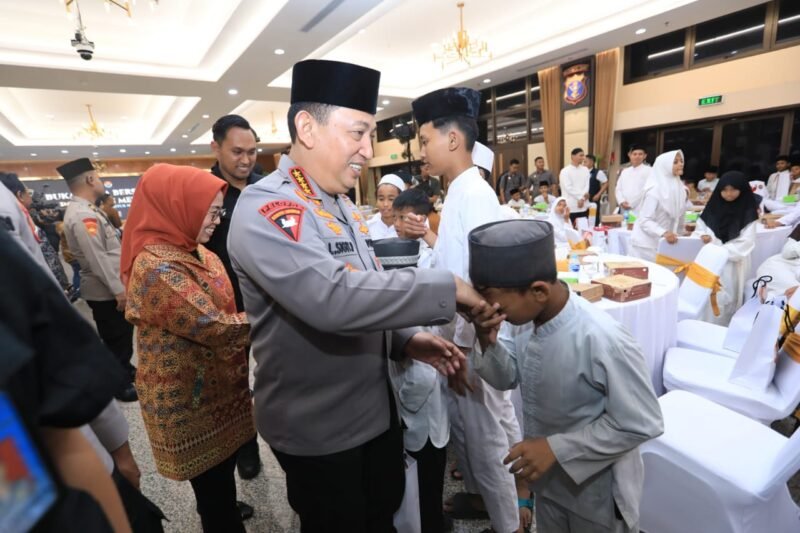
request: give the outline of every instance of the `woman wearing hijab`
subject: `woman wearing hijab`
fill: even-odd
[[[678,150],[661,154],[656,160],[645,185],[644,196],[631,238],[630,255],[649,261],[656,260],[659,239],[663,237],[670,244],[676,244],[678,237],[679,229],[683,223],[685,211],[686,193],[681,178],[683,172],[684,160],[682,151]]]
[[[121,259],[121,278],[127,289],[126,319],[138,327],[136,342],[139,361],[136,384],[143,417],[158,471],[166,478],[191,481],[204,532],[245,532],[237,505],[234,472],[237,449],[255,435],[248,381],[247,353],[249,327],[244,313],[237,313],[231,284],[221,261],[204,247],[223,215],[223,194],[228,184],[208,173],[191,167],[156,164],[142,176],[135,193],[127,221]]]
[[[554,238],[556,245],[567,245],[571,242],[578,242],[582,239],[579,232],[573,228],[570,218],[566,198],[558,196],[552,204],[548,213],[548,222],[553,226]]]
[[[715,317],[708,303],[701,316],[702,320],[723,325],[728,325],[733,314],[743,304],[743,292],[747,274],[750,269],[750,256],[755,246],[756,232],[758,220],[758,202],[744,174],[737,171],[731,171],[723,174],[714,190],[708,203],[698,221],[694,235],[702,238],[703,242],[724,246],[729,251],[729,259],[720,277],[722,288],[717,297],[720,313]]]

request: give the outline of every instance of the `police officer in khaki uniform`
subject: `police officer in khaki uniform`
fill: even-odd
[[[402,436],[388,379],[387,356],[396,359],[411,357],[430,363],[449,374],[464,357],[453,344],[411,326],[447,323],[456,313],[456,305],[476,305],[481,299],[467,284],[447,271],[409,268],[383,272],[375,256],[363,216],[344,194],[355,185],[373,152],[371,138],[374,129],[380,72],[351,64],[310,59],[294,65],[288,120],[292,145],[289,155],[281,158],[277,171],[243,190],[231,221],[228,249],[241,286],[252,335],[255,370],[255,408],[258,431],[272,449],[286,474],[288,502],[299,515],[303,532],[393,532],[392,517],[402,500],[404,481]]]
[[[124,319],[125,289],[120,279],[120,238],[118,232],[101,209],[94,204],[105,192],[102,181],[88,158],[81,158],[62,165],[56,169],[66,181],[72,195],[64,216],[63,230],[70,250],[80,266],[81,294],[90,307],[101,338],[118,360],[130,378],[126,386],[115,396],[122,401],[136,401],[137,397],[133,382],[135,370],[130,361],[133,353],[132,340],[133,326]]]

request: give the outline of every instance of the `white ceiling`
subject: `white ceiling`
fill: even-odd
[[[620,0],[609,2],[585,0],[466,0],[464,23],[471,36],[487,40],[493,57],[486,61],[442,67],[433,61],[434,46],[458,30],[457,0],[225,0],[160,0],[154,10],[148,0],[135,1],[132,18],[113,6],[107,11],[102,0],[79,0],[87,38],[96,44],[94,59],[84,62],[70,44],[77,23],[59,0],[0,0],[0,160],[47,159],[63,159],[95,152],[101,157],[139,156],[207,154],[211,123],[218,117],[235,111],[249,119],[259,134],[263,150],[275,150],[289,143],[284,116],[288,107],[291,64],[306,58],[328,58],[352,62],[382,70],[381,104],[378,119],[408,111],[413,98],[435,88],[459,84],[481,88],[486,77],[492,85],[533,73],[545,67],[650,37],[763,2],[759,0]],[[92,104],[97,123],[111,134],[95,142],[76,136],[79,130],[89,124],[85,104]],[[647,28],[645,35],[633,35],[637,28]],[[280,47],[286,54],[274,54]]]

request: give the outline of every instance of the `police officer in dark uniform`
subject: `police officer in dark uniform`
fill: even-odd
[[[242,313],[244,309],[241,291],[236,274],[232,267],[227,247],[227,241],[231,218],[240,195],[244,188],[260,180],[262,176],[254,172],[257,156],[257,135],[247,120],[240,116],[231,114],[219,118],[212,127],[213,140],[210,146],[216,157],[216,162],[210,172],[228,183],[223,202],[223,207],[219,223],[212,237],[205,246],[220,258],[232,283],[237,311]],[[251,479],[257,476],[261,467],[257,437],[242,446],[237,456],[237,470],[241,479]],[[240,502],[240,508],[243,512],[243,516],[252,515],[252,509]]]
[[[257,429],[273,450],[286,475],[288,502],[299,515],[303,532],[393,532],[392,518],[402,499],[404,483],[403,442],[388,378],[387,356],[397,359],[411,357],[431,363],[450,374],[464,357],[453,344],[411,326],[448,323],[455,314],[457,301],[464,306],[476,305],[481,299],[467,284],[446,271],[408,268],[383,272],[376,258],[361,213],[344,194],[354,186],[371,156],[380,73],[371,69],[336,61],[308,60],[294,65],[288,124],[293,145],[288,156],[283,156],[276,171],[243,191],[231,222],[228,246],[242,289],[256,358],[255,404]]]

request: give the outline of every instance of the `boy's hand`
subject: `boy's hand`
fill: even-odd
[[[469,311],[478,337],[483,349],[497,342],[497,336],[502,322],[506,319],[506,315],[499,312],[500,305],[497,303],[491,305],[483,300]]]
[[[403,219],[405,223],[404,231],[409,239],[416,239],[422,238],[427,234],[428,229],[425,225],[426,218],[423,216],[411,213],[403,216]]]
[[[707,235],[703,235],[701,238],[702,242],[705,244],[707,244],[711,242],[712,240],[711,236]]]
[[[557,460],[545,438],[536,438],[534,439],[526,439],[512,447],[503,462],[506,465],[513,462],[509,470],[513,474],[531,481],[535,481],[550,469]]]

